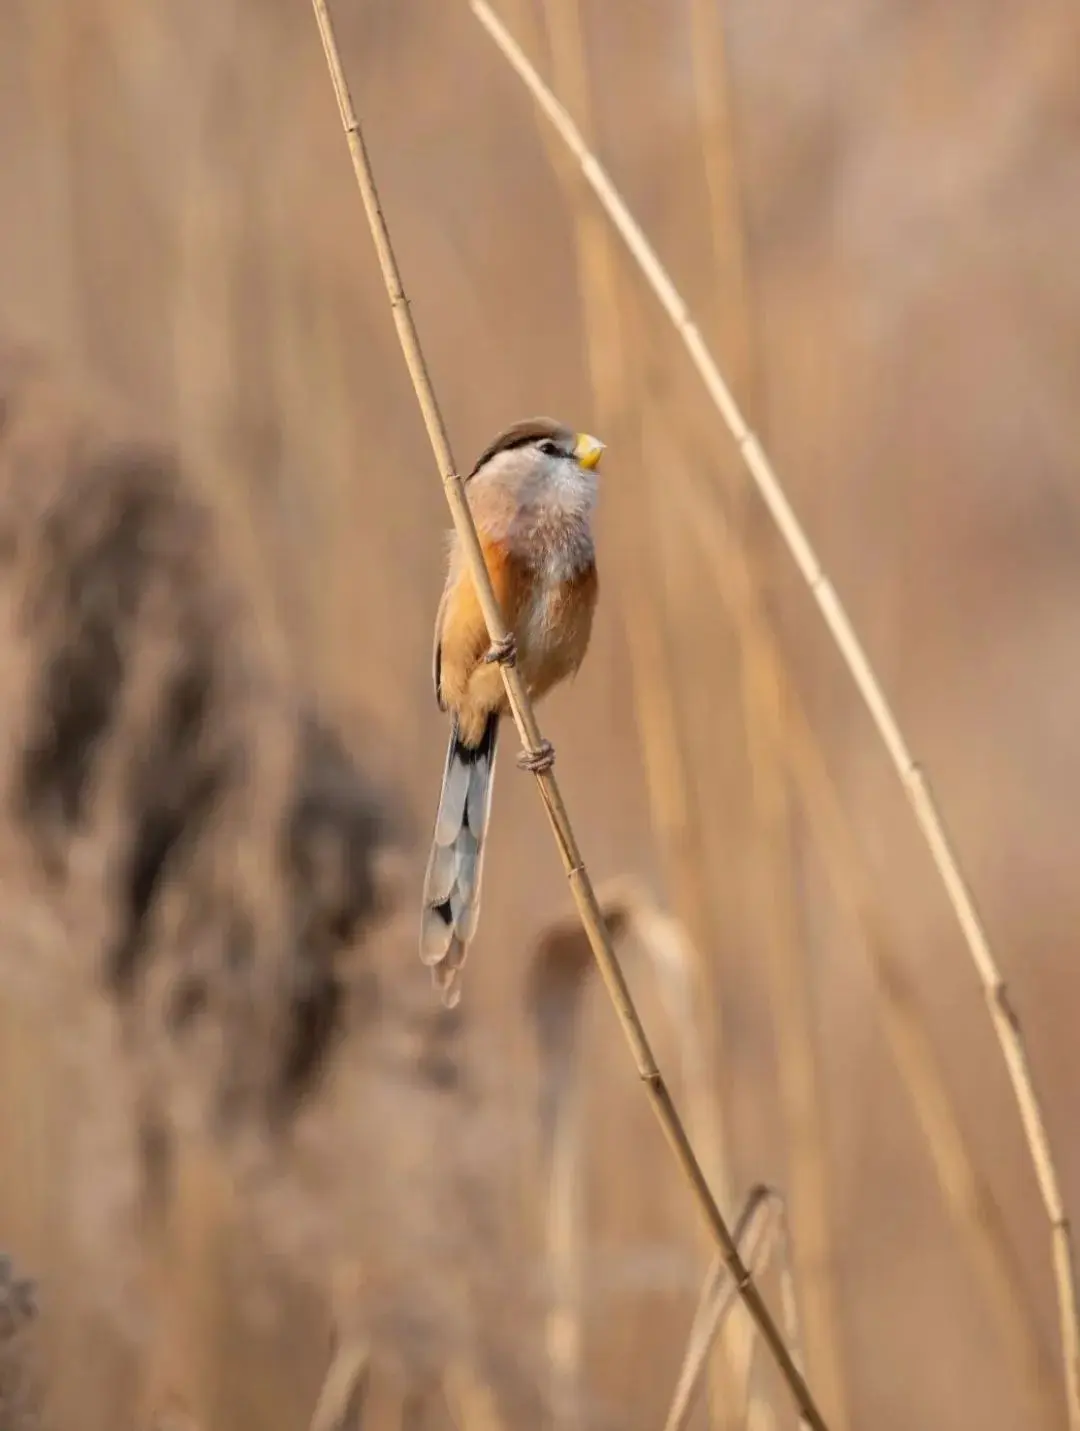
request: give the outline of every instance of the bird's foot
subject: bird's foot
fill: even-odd
[[[545,739],[541,743],[538,749],[530,751],[522,751],[517,758],[518,767],[522,770],[536,774],[544,773],[552,768],[555,758],[555,750],[551,743]]]
[[[517,644],[513,633],[508,633],[501,641],[493,642],[483,658],[484,662],[489,664],[496,663],[503,665],[511,666],[516,663],[517,655]]]

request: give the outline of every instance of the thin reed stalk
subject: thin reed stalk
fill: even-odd
[[[686,733],[676,699],[662,602],[656,580],[623,582],[620,591],[651,813],[665,881],[678,916],[689,932],[700,995],[711,1006],[706,955],[716,935],[707,883],[706,859],[690,796],[691,782]],[[600,216],[581,202],[585,195],[578,175],[560,166],[577,232],[580,292],[584,313],[583,327],[593,391],[600,415],[610,414],[628,430],[641,399],[641,377],[625,354],[633,346],[632,325],[623,317],[618,268],[606,229],[595,222]],[[588,76],[582,40],[579,0],[544,0],[554,73],[583,116],[590,113]],[[702,1156],[713,1185],[725,1205],[731,1198],[731,1180],[723,1159],[722,1108],[716,1100],[712,1118],[702,1118],[698,1131]],[[648,487],[628,493],[618,527],[637,533],[627,568],[649,577],[651,552],[641,530],[651,519]]]
[[[777,692],[777,701],[764,705],[761,715],[774,721],[781,701],[786,713],[782,729],[775,724],[769,737],[782,748],[787,767],[809,818],[831,887],[860,935],[859,945],[867,957],[889,1050],[924,1136],[944,1202],[999,1323],[1003,1343],[1014,1359],[1029,1405],[1029,1424],[1050,1427],[1058,1423],[1057,1404],[1048,1384],[1050,1373],[1000,1210],[970,1151],[921,1016],[918,1001],[905,968],[876,911],[865,856],[831,776],[825,756],[788,669],[759,592],[748,553],[721,514],[710,485],[676,481],[670,489],[716,578],[718,591],[734,622],[750,622],[757,664]]]
[[[170,1155],[171,1171],[168,1187],[150,1191],[145,1209],[145,1231],[149,1256],[151,1310],[154,1320],[152,1338],[143,1364],[138,1391],[140,1424],[153,1425],[175,1418],[202,1431],[213,1425],[223,1411],[226,1364],[220,1350],[228,1345],[224,1265],[226,1248],[230,1245],[233,1187],[216,1154],[200,1136],[178,1136]]]
[[[743,1213],[756,1219],[746,1228],[747,1256],[759,1277],[764,1275],[771,1265],[778,1264],[781,1305],[787,1341],[802,1365],[802,1339],[791,1250],[787,1209],[781,1194],[760,1185],[753,1190]],[[663,1431],[682,1431],[691,1417],[700,1380],[703,1361],[713,1340],[722,1334],[727,1316],[735,1307],[734,1290],[718,1260],[711,1270],[703,1292],[702,1302],[665,1426]],[[776,1424],[776,1413],[768,1397],[755,1390],[756,1339],[748,1338],[734,1347],[736,1383],[729,1412],[734,1423],[745,1431],[770,1431]]]
[[[562,918],[549,925],[539,939],[532,961],[530,1009],[540,1051],[542,1101],[540,1123],[542,1165],[547,1173],[549,1258],[560,1291],[559,1274],[567,1268],[573,1277],[583,1259],[584,1230],[581,1204],[583,1176],[580,1111],[585,1099],[578,1045],[584,1004],[591,986],[588,977],[592,963],[587,940],[578,924]],[[691,1132],[697,1136],[696,1116],[712,1123],[714,1092],[705,1064],[696,972],[701,962],[682,923],[658,905],[636,878],[620,876],[604,882],[597,894],[609,929],[621,949],[626,942],[643,956],[679,1049],[680,1081],[690,1113]],[[696,1391],[702,1369],[714,1348],[723,1351],[723,1377],[711,1379],[710,1390],[723,1390],[725,1415],[734,1417],[744,1401],[753,1344],[753,1328],[734,1345],[717,1341],[721,1323],[730,1308],[726,1308],[710,1334],[704,1335],[712,1302],[727,1287],[736,1305],[738,1298],[721,1256],[713,1259],[694,1320],[680,1378],[682,1386],[688,1362],[694,1365],[690,1394]],[[751,1229],[762,1193],[752,1193],[733,1231],[740,1248],[749,1236],[748,1249],[758,1246]],[[580,1306],[565,1299],[565,1287],[555,1323],[565,1338],[580,1320]],[[710,1424],[716,1424],[720,1407],[710,1406]],[[743,1258],[760,1274],[753,1256]],[[778,1203],[778,1195],[769,1193],[770,1207]]]
[[[704,1028],[699,1028],[701,1016],[697,978],[702,961],[681,923],[661,909],[635,881],[616,880],[605,886],[605,908],[622,911],[627,933],[646,952],[664,1006],[680,1044],[681,1075],[690,1112],[713,1124],[715,1092],[704,1057]],[[707,1360],[710,1427],[745,1427],[750,1395],[750,1374],[756,1343],[753,1325],[737,1315],[744,1311],[720,1257],[714,1260],[705,1286],[726,1288],[720,1299],[728,1301],[711,1334],[698,1344],[695,1384]],[[787,1300],[782,1305],[787,1343],[802,1370],[801,1340],[791,1337],[791,1328],[799,1326],[797,1312],[791,1301],[788,1281],[782,1285]],[[774,1211],[783,1205],[778,1193],[761,1191],[760,1184],[745,1203],[741,1219],[765,1196]],[[731,1335],[721,1339],[720,1333],[729,1310],[736,1313]],[[695,1331],[702,1328],[696,1315],[683,1365],[695,1350]],[[764,1272],[768,1257],[759,1265],[752,1251],[747,1260],[757,1278]],[[708,1299],[702,1311],[707,1323],[709,1307]]]
[[[637,459],[630,483],[620,482],[621,509],[614,527],[621,548],[622,570],[636,574],[619,584],[618,594],[630,666],[636,721],[644,764],[651,821],[666,888],[678,916],[688,931],[697,1020],[706,1026],[694,1040],[701,1066],[683,1085],[694,1142],[713,1192],[724,1209],[733,1206],[732,1183],[725,1153],[723,1092],[729,1085],[720,1072],[713,973],[709,960],[716,936],[700,824],[693,801],[685,724],[678,702],[654,544],[649,538],[651,495]],[[633,361],[633,314],[624,312],[626,297],[610,229],[590,198],[579,171],[545,125],[539,131],[564,192],[574,230],[583,337],[598,426],[625,452],[640,446],[641,374]],[[595,129],[580,0],[544,0],[543,9],[554,86],[565,98],[587,136]],[[714,1419],[719,1423],[730,1399],[730,1371],[721,1355],[714,1364],[711,1391]]]
[[[550,1369],[553,1424],[564,1429],[580,1426],[582,1404],[584,1213],[580,1158],[583,1138],[584,1092],[576,1053],[580,1003],[588,982],[583,977],[567,981],[556,974],[557,990],[565,996],[556,1027],[537,1028],[541,1048],[554,1053],[554,1041],[565,1046],[566,1059],[551,1058],[542,1072],[544,1111],[541,1134],[542,1165],[547,1189],[545,1249],[552,1292],[545,1337]],[[563,188],[573,230],[583,340],[597,430],[605,433],[610,444],[626,452],[632,447],[633,418],[628,398],[629,378],[619,302],[618,276],[612,261],[610,232],[588,197],[578,171],[544,125],[537,126],[556,177]],[[555,84],[565,93],[587,132],[591,127],[591,108],[585,71],[578,0],[542,0],[541,10]],[[555,990],[537,986],[534,1012],[540,1021],[556,1007]],[[697,1142],[706,1175],[711,1174],[705,1147]],[[518,6],[520,20],[530,18],[531,5]],[[543,963],[537,969],[538,976],[556,972]]]
[[[764,929],[762,947],[769,988],[786,1148],[790,1214],[794,1230],[793,1245],[805,1323],[808,1365],[836,1431],[844,1431],[850,1421],[836,1286],[826,1122],[818,1064],[811,980],[802,932],[794,866],[793,809],[783,756],[785,705],[757,649],[753,622],[739,618],[739,682],[755,824],[759,900]],[[707,194],[716,289],[724,312],[718,330],[735,391],[760,429],[765,417],[765,388],[753,306],[741,191],[733,131],[730,85],[721,9],[713,0],[694,0],[690,8],[695,102]],[[736,504],[740,543],[748,550],[760,551],[751,491],[741,483]]]
[[[309,1431],[357,1431],[369,1415],[374,1389],[378,1381],[371,1344],[361,1307],[364,1287],[363,1269],[355,1262],[343,1262],[335,1268],[329,1290],[332,1321],[332,1354],[309,1426]]]
[[[585,1179],[582,1164],[584,1089],[579,1051],[583,1006],[590,969],[595,967],[584,931],[576,919],[568,929],[561,921],[542,932],[531,957],[527,1007],[535,1031],[539,1068],[538,1165],[544,1216],[543,1239],[549,1294],[545,1323],[552,1417],[555,1424],[574,1424],[580,1415],[583,1332],[583,1275],[585,1231]],[[608,930],[617,938],[617,925],[602,900]]]
[[[1036,1091],[1020,1024],[974,899],[928,781],[910,749],[866,653],[761,444],[749,427],[677,288],[607,174],[568,115],[485,0],[468,0],[471,10],[574,155],[590,187],[616,227],[675,328],[714,403],[728,427],[756,487],[814,599],[880,735],[940,877],[982,985],[991,1020],[1011,1082],[1049,1226],[1071,1431],[1080,1431],[1080,1326],[1073,1241],[1041,1102]]]
[[[727,1317],[737,1304],[736,1292],[722,1264],[716,1259],[706,1278],[670,1408],[664,1422],[664,1431],[684,1431],[693,1412],[706,1361],[711,1348],[722,1333]],[[786,1243],[783,1200],[776,1191],[760,1184],[751,1189],[735,1227],[735,1234],[757,1276],[764,1275],[779,1244]],[[730,1412],[741,1427],[747,1424],[753,1347],[748,1343],[745,1348],[740,1374],[741,1392],[734,1397]],[[799,1340],[794,1308],[789,1296],[787,1307],[789,1344],[797,1348]]]
[[[535,776],[563,862],[577,909],[636,1066],[665,1137],[750,1312],[806,1421],[817,1431],[826,1431],[826,1424],[778,1326],[746,1268],[726,1222],[714,1198],[656,1061],[612,944],[555,777],[550,769]],[[485,565],[483,553],[408,305],[359,122],[355,112],[325,0],[311,0],[350,152],[402,349],[443,484],[443,488],[492,643],[504,641],[508,632]],[[513,717],[526,750],[538,751],[543,740],[526,688],[516,667],[503,665],[502,673]]]
[[[341,1341],[336,1349],[322,1386],[308,1431],[358,1431],[370,1376],[371,1360],[370,1347],[365,1339],[349,1337]]]
[[[696,1404],[696,1398],[709,1354],[721,1333],[728,1315],[737,1304],[737,1296],[722,1264],[714,1263],[704,1281],[670,1407],[664,1422],[664,1431],[684,1431]],[[734,1225],[733,1231],[747,1263],[759,1279],[766,1270],[771,1246],[769,1237],[770,1223],[766,1189],[760,1185],[752,1189]],[[735,1408],[733,1404],[729,1409],[734,1416]]]
[[[584,1072],[579,1050],[583,1010],[591,986],[588,975],[593,966],[587,939],[578,923],[559,918],[540,935],[531,963],[529,1009],[540,1053],[540,1118],[541,1162],[547,1194],[547,1254],[554,1292],[549,1338],[556,1368],[564,1369],[568,1343],[579,1356],[581,1341],[580,1267],[584,1259],[583,1161],[582,1112],[585,1101]],[[644,958],[679,1049],[680,1083],[688,1107],[691,1132],[697,1138],[699,1119],[712,1123],[714,1094],[704,1058],[696,973],[699,960],[681,923],[658,907],[636,880],[622,876],[605,882],[597,894],[611,935],[621,948],[628,939]],[[558,1379],[555,1390],[577,1392],[576,1380]],[[562,1419],[571,1420],[579,1395],[564,1408]],[[730,1376],[724,1385],[733,1393],[734,1379]]]

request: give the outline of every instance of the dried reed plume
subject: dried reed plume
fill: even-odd
[[[33,1282],[17,1274],[11,1259],[6,1253],[0,1251],[0,1427],[5,1431],[34,1431],[39,1424],[41,1392],[30,1335],[37,1311],[36,1290]]]
[[[31,964],[55,1014],[76,991],[107,996],[117,1019],[130,1089],[131,1143],[138,1148],[141,1207],[154,1312],[169,1324],[152,1338],[146,1400],[168,1400],[187,1377],[207,1292],[184,1274],[193,1242],[222,1235],[211,1219],[230,1197],[216,1159],[221,1146],[270,1138],[284,1130],[322,1072],[341,1026],[344,994],[337,960],[346,947],[361,944],[382,911],[379,859],[390,830],[382,802],[309,698],[270,659],[243,585],[221,558],[221,531],[195,480],[168,450],[112,425],[74,397],[38,353],[0,350],[0,627],[10,679],[1,715],[6,810],[0,828],[7,880],[18,893],[4,912],[9,964]]]
[[[927,779],[911,751],[853,625],[803,529],[762,446],[748,425],[677,288],[609,177],[571,119],[485,0],[468,0],[473,13],[575,157],[587,182],[610,218],[671,321],[736,444],[753,481],[811,593],[881,737],[947,894],[981,983],[993,1025],[1013,1089],[1050,1229],[1070,1429],[1080,1431],[1080,1323],[1072,1233],[1060,1190],[1060,1182],[1019,1022],[988,936]]]
[[[779,1328],[741,1259],[737,1246],[715,1200],[655,1060],[609,936],[555,778],[550,770],[537,774],[536,779],[568,877],[577,908],[636,1065],[662,1129],[745,1302],[807,1422],[817,1431],[826,1431],[826,1424]],[[408,306],[358,118],[355,113],[325,0],[312,1],[351,156],[399,337],[457,532],[466,557],[492,643],[504,641],[507,631],[486,568],[482,550]],[[542,737],[521,677],[514,667],[502,667],[511,710],[524,746],[531,752],[540,748]]]

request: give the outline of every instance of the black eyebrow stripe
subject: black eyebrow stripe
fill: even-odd
[[[507,429],[493,440],[479,456],[469,475],[473,476],[487,463],[501,452],[516,450],[528,445],[537,445],[545,441],[553,441],[557,447],[568,443],[572,448],[573,434],[569,429],[551,419],[545,418],[525,419]]]
[[[488,449],[480,456],[469,475],[473,475],[492,458],[500,453],[513,451],[529,445],[537,444],[541,441],[548,441],[552,439],[540,438],[534,435],[527,435]]]

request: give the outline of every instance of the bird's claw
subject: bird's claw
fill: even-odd
[[[511,633],[500,640],[492,643],[489,649],[482,659],[487,664],[495,663],[510,666],[515,664],[517,657],[517,646],[515,636]]]
[[[554,763],[555,757],[555,750],[549,741],[543,740],[538,749],[522,751],[517,758],[518,767],[523,770],[535,774],[539,774],[550,770]]]

